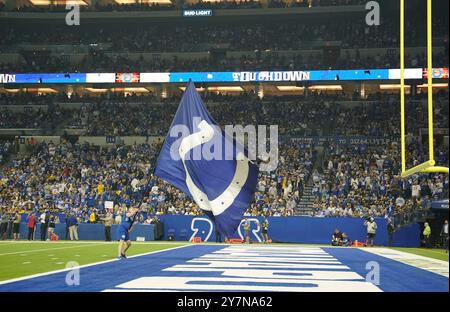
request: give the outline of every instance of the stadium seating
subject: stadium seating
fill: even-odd
[[[313,24],[307,19],[284,18],[283,14],[271,18],[274,23],[265,23],[261,17],[255,22],[241,20],[230,23],[217,22],[199,23],[168,24],[152,22],[147,22],[137,28],[135,20],[121,20],[120,27],[106,23],[99,18],[86,25],[82,24],[75,29],[46,23],[38,19],[40,27],[30,27],[25,23],[17,27],[4,27],[0,29],[0,49],[9,56],[0,59],[0,72],[76,72],[191,71],[278,70],[385,68],[399,68],[398,45],[398,18],[385,13],[383,23],[376,27],[369,27],[358,18],[350,19],[343,15],[331,20],[326,15],[317,17]],[[406,63],[408,67],[426,67],[426,35],[420,22],[422,17],[416,12],[409,12],[406,28],[414,30],[406,32]],[[437,10],[433,19],[434,55],[434,66],[448,67],[448,39],[444,12]],[[82,6],[83,10],[95,11],[110,10],[116,11],[141,8],[150,10],[175,9],[171,6],[129,4],[112,6]],[[245,8],[259,6],[258,1],[230,2],[205,3],[209,7]],[[363,1],[311,1],[311,7],[359,4]],[[308,1],[269,1],[269,7],[301,6]],[[22,7],[23,11],[46,10],[50,8]],[[202,8],[203,3],[196,2],[185,7]],[[56,11],[65,11],[64,7],[50,7]],[[340,53],[334,54],[332,49],[337,49]]]
[[[343,15],[332,19],[318,13],[330,6],[340,6],[343,12],[365,1],[355,0],[271,1],[262,3],[250,0],[209,3],[185,1],[171,5],[115,4],[81,7],[99,18],[74,28],[60,27],[40,20],[38,28],[31,23],[15,24],[14,20],[0,31],[0,65],[0,73],[85,72],[145,72],[294,70],[380,68],[398,68],[398,21],[387,13],[381,25],[372,27]],[[76,213],[81,222],[88,222],[91,214],[103,210],[105,201],[114,201],[116,213],[120,206],[142,204],[144,211],[157,215],[175,214],[196,216],[202,213],[183,193],[152,175],[162,138],[167,132],[182,94],[178,85],[163,93],[162,86],[146,86],[145,93],[115,91],[110,84],[105,90],[83,86],[76,90],[56,87],[47,91],[27,92],[24,87],[0,86],[0,130],[4,136],[0,142],[0,208]],[[359,83],[351,82],[336,92],[309,90],[309,82],[285,85],[306,90],[300,94],[283,95],[276,85],[267,84],[268,95],[253,87],[244,87],[236,94],[210,92],[205,84],[202,96],[210,113],[220,125],[235,124],[278,125],[281,139],[279,168],[275,172],[261,173],[254,201],[246,212],[247,216],[291,216],[296,215],[352,217],[378,216],[383,217],[395,216],[404,220],[418,209],[427,209],[431,201],[448,197],[448,177],[441,175],[415,175],[406,180],[399,180],[399,99],[397,89],[387,93],[372,84],[364,95]],[[101,20],[105,15],[115,19],[115,11],[161,11],[160,19],[168,11],[204,8],[222,10],[233,9],[232,17],[249,8],[249,20],[236,19],[207,23],[162,23],[153,20],[138,26],[128,18],[116,26]],[[416,91],[406,97],[407,106],[415,113],[406,115],[406,129],[413,137],[408,142],[408,164],[414,165],[426,161],[425,142],[419,140],[427,120],[426,93]],[[409,11],[406,36],[406,67],[426,68],[426,35],[418,14]],[[445,13],[437,11],[433,19],[434,66],[448,67],[448,30],[445,26]],[[435,129],[448,129],[448,85],[434,95]],[[2,7],[6,17],[18,12],[30,12],[30,20],[38,19],[43,7],[34,6]],[[307,18],[312,13],[305,11],[305,19],[287,18],[290,8],[318,7],[314,24]],[[449,166],[448,154],[441,136],[436,145],[436,159],[439,165]],[[105,145],[77,141],[80,136],[113,140]],[[347,143],[354,139],[381,140],[383,144]],[[269,22],[260,17],[272,8],[277,12]],[[414,183],[421,186],[420,196],[412,196],[411,187]],[[51,12],[65,11],[63,7],[51,6]],[[52,136],[38,141],[32,135]],[[124,144],[125,137],[131,137],[132,143]],[[406,202],[397,204],[400,197]]]

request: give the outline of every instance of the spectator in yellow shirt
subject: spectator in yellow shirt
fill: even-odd
[[[95,223],[96,221],[96,216],[94,211],[90,214],[89,221],[91,223]]]
[[[105,188],[102,182],[100,182],[97,187],[97,193],[98,195],[102,195],[104,191]]]
[[[423,230],[424,241],[425,247],[430,248],[431,248],[430,240],[431,232],[431,228],[428,223],[429,222],[425,222],[424,225],[424,232]]]

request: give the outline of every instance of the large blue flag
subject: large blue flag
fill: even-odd
[[[156,175],[179,189],[188,195],[213,219],[219,232],[227,237],[234,234],[242,219],[245,212],[253,198],[256,188],[258,173],[258,167],[248,159],[247,151],[242,145],[224,132],[210,115],[197,92],[193,83],[189,82],[169,130],[158,158],[155,170]]]

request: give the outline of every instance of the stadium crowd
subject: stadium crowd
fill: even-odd
[[[109,148],[101,148],[87,144],[75,145],[63,140],[60,145],[52,142],[33,144],[30,154],[17,155],[8,166],[4,167],[0,175],[0,206],[3,212],[41,212],[76,214],[80,222],[93,222],[91,215],[104,211],[105,200],[115,202],[114,212],[125,206],[140,206],[141,211],[153,216],[163,214],[176,214],[197,215],[202,213],[194,203],[189,200],[185,194],[156,177],[152,173],[161,142],[157,141],[151,144],[136,144],[132,146],[119,145]],[[281,146],[279,166],[275,172],[262,174],[258,184],[257,199],[250,209],[251,213],[262,213],[266,215],[287,216],[294,214],[295,205],[302,193],[304,184],[311,173],[315,152],[308,146],[291,144]]]
[[[315,171],[313,175],[313,194],[315,199],[313,215],[324,217],[328,216],[353,217],[367,216],[388,217],[397,216],[401,218],[408,218],[415,209],[424,210],[429,209],[432,200],[448,198],[449,186],[448,174],[435,174],[429,175],[417,174],[405,179],[400,178],[400,157],[398,144],[380,147],[362,145],[351,147],[344,147],[332,144],[329,149],[329,155],[324,161],[324,169],[322,173]],[[448,166],[449,162],[448,149],[440,148],[437,154],[437,163]],[[425,161],[423,157],[412,165]],[[426,156],[426,152],[420,154]]]
[[[212,93],[204,97],[209,110],[219,124],[277,124],[281,135],[329,137],[343,135],[392,139],[393,144],[343,146],[332,142],[324,145],[324,157],[319,164],[313,142],[282,143],[279,152],[279,166],[275,172],[261,173],[254,202],[245,215],[289,216],[295,214],[308,181],[312,181],[312,193],[315,199],[313,212],[314,216],[387,216],[409,211],[414,207],[428,207],[431,200],[448,196],[448,177],[442,175],[414,176],[408,180],[399,179],[399,149],[395,139],[398,135],[397,105],[392,105],[389,95],[371,95],[366,105],[348,106],[341,104],[351,102],[351,96],[343,94],[327,95],[312,94],[307,97],[293,96],[278,97],[268,96],[261,101],[257,96],[249,94],[237,96],[216,95]],[[92,213],[103,210],[105,201],[116,202],[115,212],[120,206],[138,205],[151,214],[201,214],[200,210],[181,192],[153,176],[152,172],[160,142],[129,146],[117,145],[107,149],[85,144],[73,144],[65,140],[61,144],[41,143],[31,138],[27,143],[27,154],[16,154],[11,163],[3,167],[0,174],[0,206],[4,209],[46,211],[75,213],[83,221],[89,221]],[[15,114],[3,115],[1,128],[5,128],[15,120],[33,127],[39,127],[59,121],[67,126],[85,126],[88,135],[138,135],[142,136],[164,135],[176,109],[175,98],[166,103],[136,104],[152,97],[125,97],[114,95],[97,98],[84,98],[74,95],[68,101],[85,101],[77,111],[59,110],[65,104],[56,102],[65,98],[61,95],[41,96],[27,96],[22,94],[18,98],[22,104],[35,100],[39,103],[52,102],[50,112],[41,111],[36,119],[42,124],[34,124],[32,115]],[[443,92],[435,96],[436,126],[448,129],[448,93]],[[426,160],[427,155],[419,141],[410,141],[407,162],[413,166]],[[426,119],[426,108],[415,104],[416,113],[407,119],[408,131],[419,129]],[[438,144],[436,159],[438,164],[448,166],[448,152]],[[11,143],[3,142],[0,149],[2,157],[11,151]],[[11,96],[5,96],[4,102],[14,106]],[[419,94],[413,99],[420,100],[425,96]],[[274,105],[282,99],[284,105]]]
[[[325,60],[322,53],[311,53],[305,56],[300,53],[294,53],[290,55],[286,55],[275,53],[268,53],[262,54],[258,52],[253,55],[244,53],[240,56],[228,56],[221,58],[208,57],[192,58],[186,58],[172,57],[168,58],[152,57],[144,57],[143,53],[132,57],[127,53],[108,53],[101,51],[87,53],[81,60],[72,62],[64,56],[54,55],[50,57],[30,57],[14,62],[0,62],[0,69],[5,72],[139,72],[165,72],[188,71],[220,71],[303,70],[351,69],[366,68],[375,69],[399,68],[399,58],[397,54],[378,54],[374,56],[361,56],[358,49],[343,51],[341,56],[333,60]],[[414,55],[406,54],[404,66],[414,68],[426,68],[426,56],[422,53]],[[439,53],[434,53],[435,67],[448,67],[448,54],[446,50]]]
[[[6,140],[0,140],[0,165],[1,165],[5,162],[12,151],[12,144],[10,141]]]
[[[51,142],[34,144],[31,155],[17,156],[10,165],[3,168],[0,178],[0,207],[3,213],[48,212],[56,214],[62,213],[76,215],[79,222],[100,222],[99,215],[104,214],[105,201],[115,202],[113,211],[116,215],[123,207],[140,206],[142,214],[140,222],[144,222],[146,218],[166,214],[201,215],[202,211],[184,194],[152,174],[160,143],[102,148],[85,144],[77,146],[65,141],[58,145]],[[394,145],[388,148],[370,148],[362,144],[351,148],[333,145],[328,148],[329,155],[325,161],[324,171],[313,170],[317,154],[312,145],[293,143],[281,145],[279,165],[276,171],[260,173],[255,200],[244,215],[249,216],[290,216],[296,214],[299,201],[303,194],[305,185],[311,176],[313,182],[314,208],[312,215],[318,217],[365,217],[370,216],[407,218],[414,209],[428,210],[431,200],[448,198],[449,181],[447,175],[415,175],[408,179],[399,179],[398,148]],[[440,150],[438,162],[448,166],[448,152]]]
[[[0,72],[94,72],[199,71],[285,70],[343,69],[358,68],[398,68],[398,23],[396,16],[382,15],[383,20],[379,26],[373,27],[350,18],[318,19],[313,22],[287,19],[281,21],[249,23],[242,21],[235,23],[194,23],[168,25],[151,23],[137,27],[133,22],[105,25],[100,23],[97,27],[82,24],[75,28],[59,27],[52,25],[31,28],[25,24],[15,27],[8,26],[0,28],[0,52],[15,53],[19,56],[0,62]],[[434,55],[434,67],[448,67],[448,28],[441,11],[437,11],[433,19]],[[423,24],[423,16],[411,13],[406,21],[406,27],[405,42],[409,48],[426,46],[426,36],[425,27],[417,27]],[[426,67],[426,58],[424,52],[406,51],[406,67]],[[210,3],[204,5],[235,7],[259,5],[258,1],[249,0],[238,4],[234,1]],[[328,1],[313,1],[312,5],[341,5],[362,3],[357,0],[332,0]],[[203,56],[172,55],[176,52],[202,52]],[[341,50],[340,55],[328,54],[327,48]],[[144,7],[159,9],[171,7],[153,4]],[[272,1],[270,5],[285,5],[284,1]],[[367,54],[366,48],[384,49]],[[116,5],[122,7],[138,7],[142,4]],[[202,7],[205,3],[197,2],[191,7]],[[307,1],[297,1],[298,6]]]
[[[81,46],[100,46],[105,51],[120,52],[182,52],[207,51],[211,48],[218,47],[226,48],[231,51],[266,51],[296,50],[311,49],[311,42],[336,42],[341,49],[352,48],[398,48],[398,24],[396,20],[387,20],[376,27],[370,27],[357,20],[345,19],[343,20],[326,20],[310,23],[289,20],[274,24],[266,23],[207,24],[167,25],[151,24],[136,28],[134,24],[109,25],[105,27],[101,25],[95,29],[81,25],[75,29],[54,27],[50,33],[48,27],[33,28],[25,27],[5,27],[0,30],[0,46],[12,46],[19,43],[37,43],[41,45],[60,45],[65,44]],[[415,16],[404,25],[408,29],[418,29],[405,33],[405,39],[409,47],[426,46],[426,34],[423,30],[413,26],[418,23]],[[445,38],[446,34],[445,22],[438,17],[433,20],[433,34],[437,38]],[[446,44],[442,39],[441,46]]]
[[[305,185],[311,175],[317,152],[313,148],[313,144],[306,144],[293,143],[284,145],[280,148],[278,168],[275,172],[261,172],[258,181],[257,189],[254,201],[245,214],[245,216],[254,216],[258,215],[267,216],[291,216],[296,214],[297,206],[299,200],[303,194]]]
[[[27,128],[46,129],[50,130],[57,129],[63,121],[70,126],[70,118],[72,115],[70,111],[62,109],[58,107],[52,107],[52,105],[47,105],[48,109],[44,110],[39,108],[35,110],[34,109],[26,110],[22,112],[18,112],[5,109],[0,110],[0,128]]]
[[[306,96],[266,96],[261,99],[254,93],[245,93],[235,96],[223,94],[206,93],[202,95],[208,108],[219,124],[226,125],[240,124],[244,125],[253,124],[279,125],[279,133],[296,136],[313,135],[346,135],[380,137],[390,137],[399,135],[398,97],[391,94],[372,94],[365,100],[361,100],[357,89],[354,95],[348,95],[343,93],[331,94],[312,92]],[[0,95],[0,128],[23,128],[62,129],[73,128],[82,129],[86,135],[126,136],[137,135],[141,136],[164,135],[175,113],[179,100],[179,94],[165,100],[151,95],[134,95],[126,96],[112,93],[96,97],[82,96],[73,93],[70,98],[63,95],[45,95],[39,96],[23,94],[13,95]],[[407,96],[407,107],[414,105],[414,114],[406,114],[407,131],[415,131],[426,126],[427,115],[426,94],[418,94],[414,96]],[[435,125],[439,128],[448,128],[448,92],[442,91],[434,95]],[[12,109],[15,103],[28,106],[26,111]],[[77,107],[66,107],[64,103],[80,103]]]

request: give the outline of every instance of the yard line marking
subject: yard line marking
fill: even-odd
[[[88,247],[97,246],[95,245],[78,245],[76,246],[62,247],[54,248],[38,249],[26,251],[13,252],[7,253],[0,253],[0,256],[11,255],[24,253],[39,252],[46,251],[50,251],[57,250],[75,248]]]
[[[182,261],[182,267],[175,265],[177,272],[184,272],[180,274],[165,274],[161,272],[171,272],[174,267],[164,268],[158,273],[149,272],[151,276],[145,275],[115,286],[113,289],[126,289],[156,291],[163,289],[186,291],[223,291],[227,290],[238,291],[242,290],[255,291],[343,291],[347,290],[356,291],[381,291],[381,289],[365,281],[364,277],[353,271],[336,257],[331,259],[339,264],[339,271],[335,273],[336,265],[324,269],[321,263],[308,264],[298,263],[285,263],[285,257],[267,257],[272,255],[272,250],[255,256],[237,257],[233,255],[234,247],[222,248],[223,254],[220,258],[216,255],[210,258],[211,252],[191,258],[191,254],[187,259]],[[255,268],[251,263],[261,260],[261,268]],[[204,272],[219,272],[212,276],[201,274]],[[301,247],[291,250],[294,251],[302,251]],[[252,251],[253,247],[249,247],[244,250]],[[186,263],[190,268],[185,271]]]
[[[30,264],[32,262],[24,262],[21,264]]]
[[[116,258],[115,259],[107,260],[74,267],[51,271],[42,273],[35,274],[3,281],[0,281],[0,285],[8,284],[11,283],[25,280],[49,275],[64,272],[70,271],[76,268],[76,269],[80,269],[93,266],[112,262],[117,261],[122,261]],[[186,247],[193,246],[190,244],[186,244],[186,245],[174,247],[170,248],[146,253],[130,256],[126,257],[129,259],[147,255],[152,254],[168,251]]]

